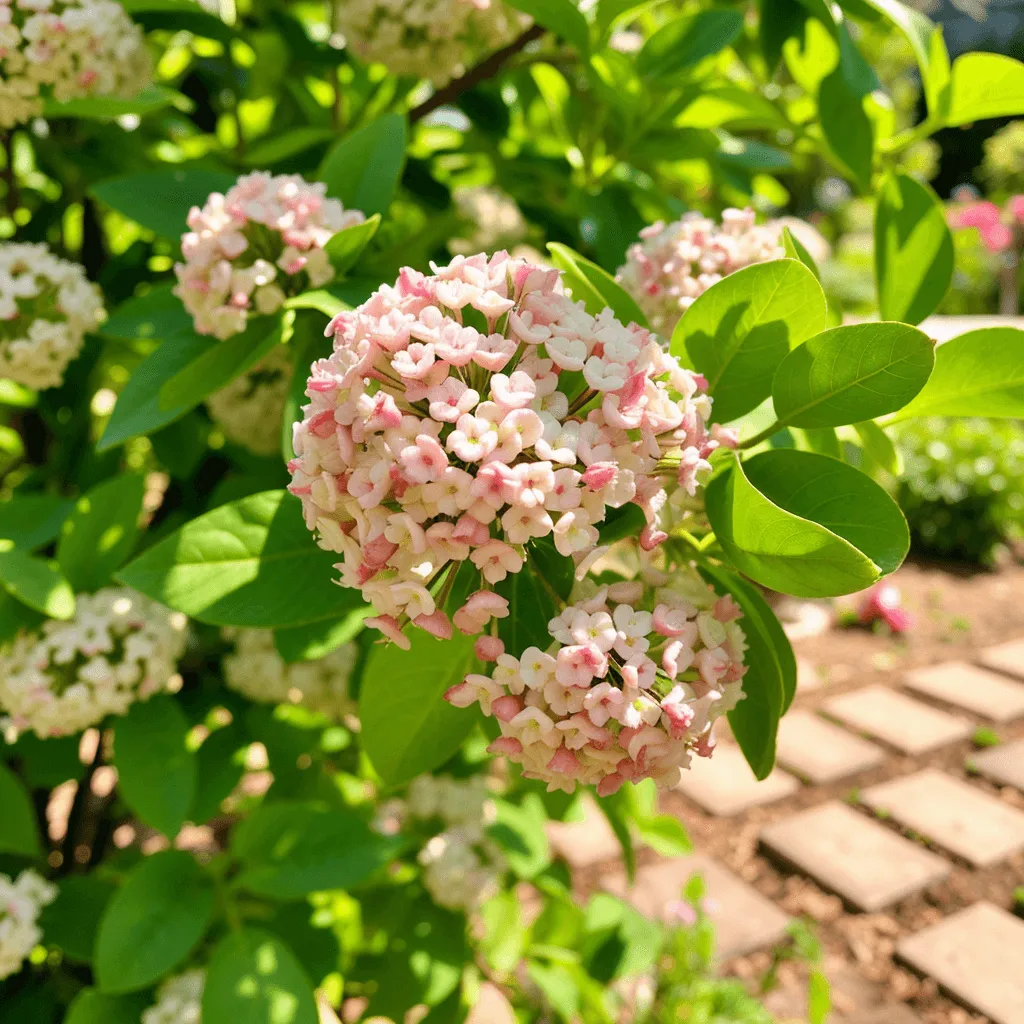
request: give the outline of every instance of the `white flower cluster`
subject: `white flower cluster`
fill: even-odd
[[[96,328],[105,317],[100,290],[87,279],[81,266],[54,256],[44,243],[0,243],[0,378],[9,378],[29,388],[42,389],[60,386],[67,365],[79,354],[86,333]]]
[[[42,938],[42,932],[37,922],[42,908],[55,900],[59,890],[31,869],[20,873],[16,880],[5,874],[0,874],[0,980],[17,973],[25,959]]]
[[[455,188],[452,197],[457,214],[469,230],[466,238],[453,239],[449,247],[454,254],[469,255],[475,252],[494,252],[500,249],[511,248],[528,234],[528,225],[516,202],[506,193],[497,188],[482,186]]]
[[[281,449],[283,415],[293,374],[293,367],[286,347],[278,345],[258,364],[206,399],[205,404],[212,418],[222,429],[228,439],[243,446],[258,455],[271,455]]]
[[[256,629],[224,630],[226,637],[234,641],[234,651],[223,658],[224,677],[228,686],[254,701],[264,703],[296,703],[337,720],[356,713],[357,705],[349,691],[349,680],[358,658],[358,646],[353,643],[345,644],[319,659],[288,664],[274,647],[273,631]]]
[[[413,75],[431,80],[435,85],[443,85],[462,72],[470,62],[505,45],[529,22],[500,0],[336,0],[338,26],[351,50],[363,61],[383,63],[394,74]]]
[[[8,129],[42,114],[44,98],[51,95],[60,102],[98,96],[132,98],[151,81],[152,66],[142,31],[131,20],[121,5],[113,0],[0,0],[0,128]]]
[[[441,822],[443,831],[429,839],[419,852],[418,859],[424,869],[423,878],[424,884],[434,901],[445,908],[472,910],[496,892],[505,866],[505,858],[500,848],[486,836],[485,827],[496,819],[496,811],[483,775],[461,779],[445,776],[422,775],[414,779],[408,787],[405,809],[409,818],[422,822]]]
[[[202,997],[206,979],[206,970],[197,967],[167,979],[158,988],[156,994],[157,1002],[142,1012],[141,1024],[201,1024],[202,1014]]]
[[[41,738],[72,735],[101,722],[108,715],[123,715],[135,701],[145,700],[177,680],[176,665],[185,647],[187,619],[128,588],[107,588],[94,593],[77,595],[74,617],[69,621],[47,620],[38,632],[23,632],[0,651],[0,710],[7,713],[3,723],[19,732],[31,729]]]
[[[683,314],[701,294],[728,274],[752,264],[785,257],[780,241],[782,227],[776,223],[757,226],[753,210],[726,209],[720,224],[694,211],[667,225],[661,220],[640,231],[640,241],[629,247],[625,264],[618,269],[617,279],[633,297],[644,312],[652,329],[669,338]]]

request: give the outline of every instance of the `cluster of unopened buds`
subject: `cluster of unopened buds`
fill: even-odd
[[[356,713],[357,705],[349,690],[349,680],[358,658],[358,649],[355,644],[347,643],[318,659],[288,664],[274,646],[273,631],[257,629],[224,630],[227,639],[233,640],[234,650],[223,658],[224,680],[229,687],[256,702],[276,704],[298,704],[338,721]]]
[[[31,729],[41,738],[72,735],[101,722],[107,715],[123,715],[133,703],[181,684],[176,665],[185,647],[187,620],[184,614],[173,612],[128,588],[106,588],[94,594],[77,595],[74,617],[67,621],[47,620],[38,632],[22,632],[0,650],[0,711],[6,714],[0,723],[18,733]]]
[[[43,101],[48,95],[61,102],[97,96],[132,98],[151,81],[151,62],[141,30],[131,20],[121,5],[113,0],[0,0],[0,128],[11,128],[43,113]]]
[[[156,990],[156,1002],[141,1013],[141,1024],[202,1024],[202,998],[206,980],[206,971],[201,968],[194,968],[164,980]]]
[[[16,880],[5,874],[0,874],[0,981],[17,973],[25,960],[42,938],[42,932],[38,922],[43,907],[53,902],[58,893],[57,888],[45,880],[32,869],[21,871]]]
[[[189,231],[183,234],[181,245],[184,262],[175,264],[177,280],[175,291],[193,318],[196,331],[223,340],[245,330],[250,314],[265,315],[276,312],[289,297],[330,282],[335,272],[323,247],[336,232],[365,221],[362,211],[344,209],[340,201],[326,197],[326,184],[307,182],[298,175],[273,176],[263,171],[242,176],[225,194],[212,193],[202,208],[192,207],[187,220]]]
[[[690,212],[670,224],[659,221],[640,231],[640,241],[629,247],[625,264],[618,269],[617,279],[643,309],[652,329],[669,338],[683,314],[701,294],[730,273],[756,263],[782,258],[786,254],[780,240],[782,228],[777,222],[757,226],[753,210],[725,209],[721,224],[696,212]]]
[[[506,653],[498,637],[481,637],[475,646],[479,659],[495,663],[491,675],[471,674],[444,695],[457,708],[478,704],[485,715],[496,718],[502,734],[488,749],[522,765],[524,776],[546,782],[549,788],[573,792],[577,785],[596,785],[599,796],[616,792],[624,783],[653,778],[660,787],[676,785],[692,754],[709,757],[714,746],[710,730],[715,720],[736,705],[742,694],[746,640],[737,620],[742,613],[730,596],[720,596],[689,569],[668,576],[648,572],[647,581],[623,581],[600,587],[589,599],[576,601],[548,624],[553,643],[547,650],[529,646],[518,658]]]
[[[463,70],[468,62],[503,46],[529,22],[501,0],[378,0],[335,0],[337,24],[348,46],[361,61],[382,63],[394,74],[427,78],[436,85],[443,85]]]
[[[87,279],[82,266],[57,257],[42,243],[2,243],[0,247],[0,378],[8,378],[35,390],[60,386],[68,364],[80,353],[85,334],[98,326],[105,317],[100,290]]]
[[[408,620],[442,638],[451,636],[453,623],[442,606],[460,563],[469,560],[486,583],[453,613],[454,626],[472,634],[509,611],[506,599],[491,589],[525,567],[531,545],[542,541],[573,561],[579,578],[600,554],[598,528],[610,510],[635,502],[647,516],[640,542],[648,551],[665,539],[660,517],[672,488],[694,495],[709,469],[708,457],[715,446],[705,427],[711,409],[704,379],[683,368],[647,329],[618,322],[608,308],[595,317],[561,291],[559,272],[499,254],[456,259],[429,277],[406,267],[394,287],[383,286],[360,307],[334,317],[334,354],[312,365],[303,420],[295,426],[290,490],[301,498],[307,525],[325,549],[340,553],[341,585],[359,589],[378,614],[366,622],[407,646],[401,627]]]

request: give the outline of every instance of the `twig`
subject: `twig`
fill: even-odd
[[[541,37],[547,31],[543,26],[534,25],[505,47],[496,51],[410,111],[409,116],[410,122],[414,123],[440,107],[450,104],[465,92],[494,76],[508,60],[526,47],[530,42]]]

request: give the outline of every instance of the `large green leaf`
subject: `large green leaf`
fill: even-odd
[[[582,54],[587,54],[589,47],[589,25],[573,0],[507,0],[510,6],[530,16],[538,24],[566,40]]]
[[[606,307],[611,308],[616,317],[624,324],[634,322],[646,328],[647,324],[645,315],[632,297],[605,270],[561,243],[553,242],[547,244],[555,266],[562,270],[564,283],[571,292],[574,300],[583,300],[588,312],[596,316]]]
[[[118,719],[115,728],[114,764],[118,772],[119,788],[122,797],[142,821],[173,839],[187,818],[197,786],[197,757],[186,745],[190,725],[174,697],[159,694],[148,701],[135,703],[125,717]]]
[[[144,1011],[152,1004],[149,996],[138,994],[112,995],[101,992],[93,988],[85,988],[80,991],[70,1005],[63,1024],[138,1024]]]
[[[318,1024],[318,1014],[312,986],[294,953],[276,936],[264,930],[248,927],[230,933],[219,942],[210,961],[202,1000],[202,1020],[234,1024]]]
[[[903,323],[865,323],[834,328],[812,338],[791,352],[778,368],[772,386],[772,400],[780,425],[806,428],[833,427],[867,420],[895,411],[908,403],[925,386],[934,364],[934,343],[921,331]]]
[[[361,210],[368,218],[374,214],[387,214],[404,165],[407,129],[405,117],[390,112],[342,139],[326,154],[317,178],[327,184],[327,194],[342,201],[345,208]]]
[[[364,750],[383,779],[392,785],[407,781],[419,774],[433,770],[453,755],[480,718],[470,710],[454,708],[443,699],[446,690],[462,681],[475,668],[474,639],[456,631],[451,639],[442,642],[420,629],[412,628],[409,632],[412,648],[406,652],[394,644],[374,646],[364,669],[360,697],[361,740]]]
[[[193,320],[178,297],[173,292],[173,284],[155,286],[145,294],[128,299],[115,309],[99,330],[104,336],[129,340],[142,339],[162,340],[170,337],[193,333]]]
[[[11,540],[17,547],[26,550],[33,550],[49,543],[57,537],[64,521],[70,513],[74,504],[69,500],[51,495],[16,492],[11,498],[0,503],[0,538]]]
[[[235,175],[201,167],[140,172],[96,183],[89,189],[92,195],[106,205],[146,228],[165,238],[178,239],[187,229],[186,218],[192,206],[202,206],[212,192],[224,192],[235,183]]]
[[[124,0],[123,6],[133,18],[149,30],[156,29],[169,29],[173,31],[185,31],[230,45],[236,31],[218,17],[202,8],[193,0]]]
[[[38,558],[14,547],[10,540],[0,540],[0,586],[24,604],[52,618],[66,620],[73,616],[75,604],[73,590],[68,582],[59,571],[42,558]]]
[[[955,60],[952,68],[949,107],[945,114],[945,123],[950,126],[962,125],[989,118],[1024,115],[1024,63],[999,53],[964,53]]]
[[[353,225],[333,235],[327,242],[324,248],[336,273],[340,275],[346,274],[356,263],[364,250],[378,230],[381,220],[381,214],[374,214],[361,223]]]
[[[73,511],[64,524],[57,549],[57,564],[76,592],[91,592],[105,585],[115,569],[119,567],[132,550],[138,533],[138,520],[141,513],[145,491],[145,479],[142,474],[128,473],[111,478],[91,489],[76,502]]]
[[[768,451],[741,464],[738,460],[712,480],[706,491],[707,510],[716,535],[734,565],[746,575],[766,587],[797,596],[816,597],[834,596],[863,589],[899,566],[909,546],[909,534],[901,512],[885,491],[863,474],[844,463],[822,455],[790,449]]]
[[[403,840],[374,833],[364,821],[350,811],[330,809],[313,804],[282,801],[264,804],[238,825],[232,840],[232,852],[243,868],[236,883],[249,891],[268,898],[286,900],[300,899],[312,892],[351,888],[365,881],[397,855]]]
[[[94,872],[83,875],[71,875],[60,880],[58,896],[54,902],[43,908],[40,918],[40,926],[48,944],[59,947],[63,958],[90,964],[94,955],[97,930],[105,909],[117,888],[117,883],[99,873]]]
[[[286,662],[292,663],[322,658],[344,644],[353,641],[363,629],[364,620],[373,613],[373,609],[369,605],[356,607],[335,620],[327,620],[273,631],[276,650]]]
[[[684,16],[668,22],[648,38],[636,59],[638,70],[645,75],[656,77],[671,75],[695,66],[702,60],[717,53],[734,42],[742,30],[743,14],[739,9],[713,7],[689,16]]]
[[[917,416],[968,416],[998,418],[1024,418],[1024,331],[1009,327],[994,327],[968,332],[940,346],[936,351],[935,368],[927,384],[913,401],[896,414],[895,419],[905,419]]]
[[[197,775],[194,797],[187,819],[201,825],[220,813],[222,803],[234,790],[244,772],[244,753],[249,744],[243,729],[233,723],[216,730],[204,740],[195,755]]]
[[[898,172],[886,178],[879,192],[875,223],[875,270],[881,319],[917,324],[936,309],[948,290],[952,276],[954,259],[952,238],[942,204],[931,190],[908,175]]]
[[[205,933],[214,909],[214,888],[211,880],[188,852],[169,850],[144,858],[130,873],[122,886],[110,901],[100,923],[96,946],[95,972],[100,989],[107,993],[130,992],[150,986],[184,961]]]
[[[50,98],[44,101],[44,115],[47,119],[70,118],[92,120],[109,120],[132,115],[141,116],[170,107],[189,110],[191,106],[190,101],[180,93],[165,86],[151,85],[141,90],[135,97],[127,99],[109,96],[101,96],[73,99],[63,102]]]
[[[283,490],[256,493],[199,516],[140,556],[117,574],[118,580],[177,610],[209,624],[275,628],[338,619],[364,603],[358,591],[340,588],[335,581],[337,555],[319,549],[305,526],[298,500]]]
[[[31,799],[18,777],[0,762],[0,829],[0,852],[32,857],[40,856],[41,850],[35,812]]]
[[[870,189],[873,160],[874,128],[865,110],[862,94],[851,86],[841,66],[822,79],[818,95],[819,121],[829,149],[839,164],[853,180],[862,193]]]
[[[717,422],[728,422],[757,407],[771,392],[772,376],[789,351],[826,327],[826,305],[824,295],[813,273],[797,260],[785,259],[747,267],[725,277],[702,294],[679,321],[672,338],[672,353],[685,359],[707,378],[714,401],[713,415]]]

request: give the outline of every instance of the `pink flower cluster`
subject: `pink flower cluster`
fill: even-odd
[[[883,622],[894,634],[902,634],[910,631],[914,621],[910,614],[902,605],[902,596],[899,588],[892,584],[878,584],[864,595],[857,612],[858,620],[862,625],[872,625],[877,622]]]
[[[308,183],[298,175],[272,176],[264,171],[241,176],[226,194],[212,193],[202,208],[192,207],[187,222],[190,230],[183,235],[181,245],[185,262],[174,265],[178,283],[174,289],[193,318],[196,331],[223,340],[245,330],[250,313],[273,314],[289,296],[327,284],[335,275],[323,246],[337,232],[366,220],[361,211],[344,209],[340,201],[326,197],[326,184]]]
[[[577,602],[548,624],[555,644],[546,651],[530,646],[518,659],[504,652],[500,639],[484,636],[477,641],[478,657],[497,662],[491,675],[471,674],[444,695],[457,708],[478,703],[485,715],[496,717],[502,734],[488,749],[522,765],[524,776],[545,781],[549,788],[572,792],[577,784],[596,785],[599,796],[613,793],[625,782],[652,778],[662,787],[676,784],[692,753],[709,757],[714,746],[710,728],[717,717],[734,707],[742,695],[744,635],[736,621],[741,612],[731,597],[720,597],[687,569],[684,576],[660,577],[663,585],[653,590],[638,580],[602,586],[590,599]]]
[[[995,253],[1001,253],[1014,247],[1015,229],[1024,224],[1024,195],[1011,196],[1003,208],[990,201],[977,201],[951,207],[948,219],[953,228],[976,228],[985,247]]]
[[[648,516],[641,542],[650,549],[665,539],[657,520],[670,488],[681,486],[694,495],[714,445],[705,427],[711,404],[702,378],[681,367],[646,329],[619,323],[608,308],[595,318],[561,291],[559,273],[500,253],[456,258],[429,277],[405,267],[394,287],[383,286],[359,308],[338,314],[327,330],[335,334],[334,354],[312,365],[303,420],[295,425],[291,491],[301,498],[307,525],[325,549],[341,553],[341,585],[360,589],[379,615],[370,622],[400,644],[405,618],[443,638],[453,629],[442,603],[459,563],[470,560],[486,583],[454,615],[454,624],[467,633],[482,631],[491,617],[507,614],[507,602],[489,589],[525,567],[530,543],[549,536],[560,555],[573,558],[580,576],[597,556],[598,528],[608,509],[635,502]]]

